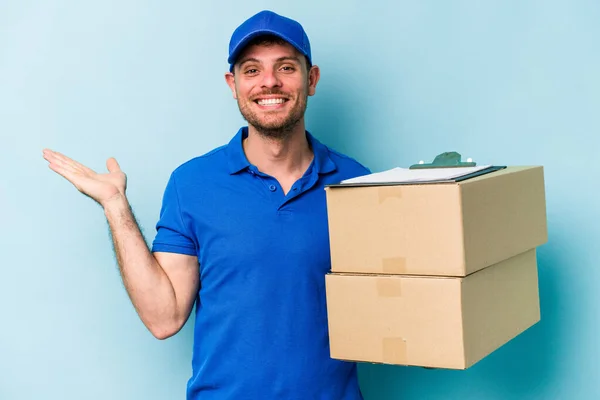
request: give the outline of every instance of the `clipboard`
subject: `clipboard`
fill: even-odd
[[[357,187],[380,186],[415,185],[440,184],[447,183],[456,183],[501,170],[507,167],[499,164],[499,166],[491,165],[490,166],[471,172],[449,178],[424,180],[398,181],[360,182],[343,182],[326,185],[326,187]],[[412,170],[462,168],[476,167],[476,163],[470,159],[466,162],[462,162],[460,153],[454,152],[446,152],[440,154],[430,163],[424,163],[422,160],[420,163],[411,165],[407,170],[403,168],[403,173]]]

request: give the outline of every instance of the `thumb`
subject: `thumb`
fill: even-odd
[[[109,172],[120,172],[121,170],[119,165],[115,158],[110,157],[106,162],[106,165]]]

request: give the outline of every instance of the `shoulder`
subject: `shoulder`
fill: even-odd
[[[227,158],[226,151],[227,145],[223,145],[212,150],[202,155],[195,157],[180,164],[173,172],[173,176],[176,176],[178,180],[192,177],[196,177],[200,174],[201,175],[213,174],[221,170],[227,166]]]
[[[336,166],[337,172],[345,176],[357,176],[369,174],[371,173],[370,169],[358,161],[354,158],[348,155],[344,154],[329,147],[327,147],[330,159],[333,161]]]

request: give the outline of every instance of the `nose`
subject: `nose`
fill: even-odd
[[[281,81],[275,71],[267,69],[263,72],[262,77],[262,81],[261,83],[263,88],[269,88],[280,87],[281,85]]]

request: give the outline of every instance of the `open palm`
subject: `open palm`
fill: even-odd
[[[70,182],[82,193],[97,201],[100,205],[104,206],[106,202],[120,195],[124,195],[126,188],[126,175],[122,172],[118,163],[114,158],[109,158],[106,163],[108,173],[98,173],[62,154],[48,149],[44,149],[43,154],[44,159],[49,162],[49,168],[62,176]]]

